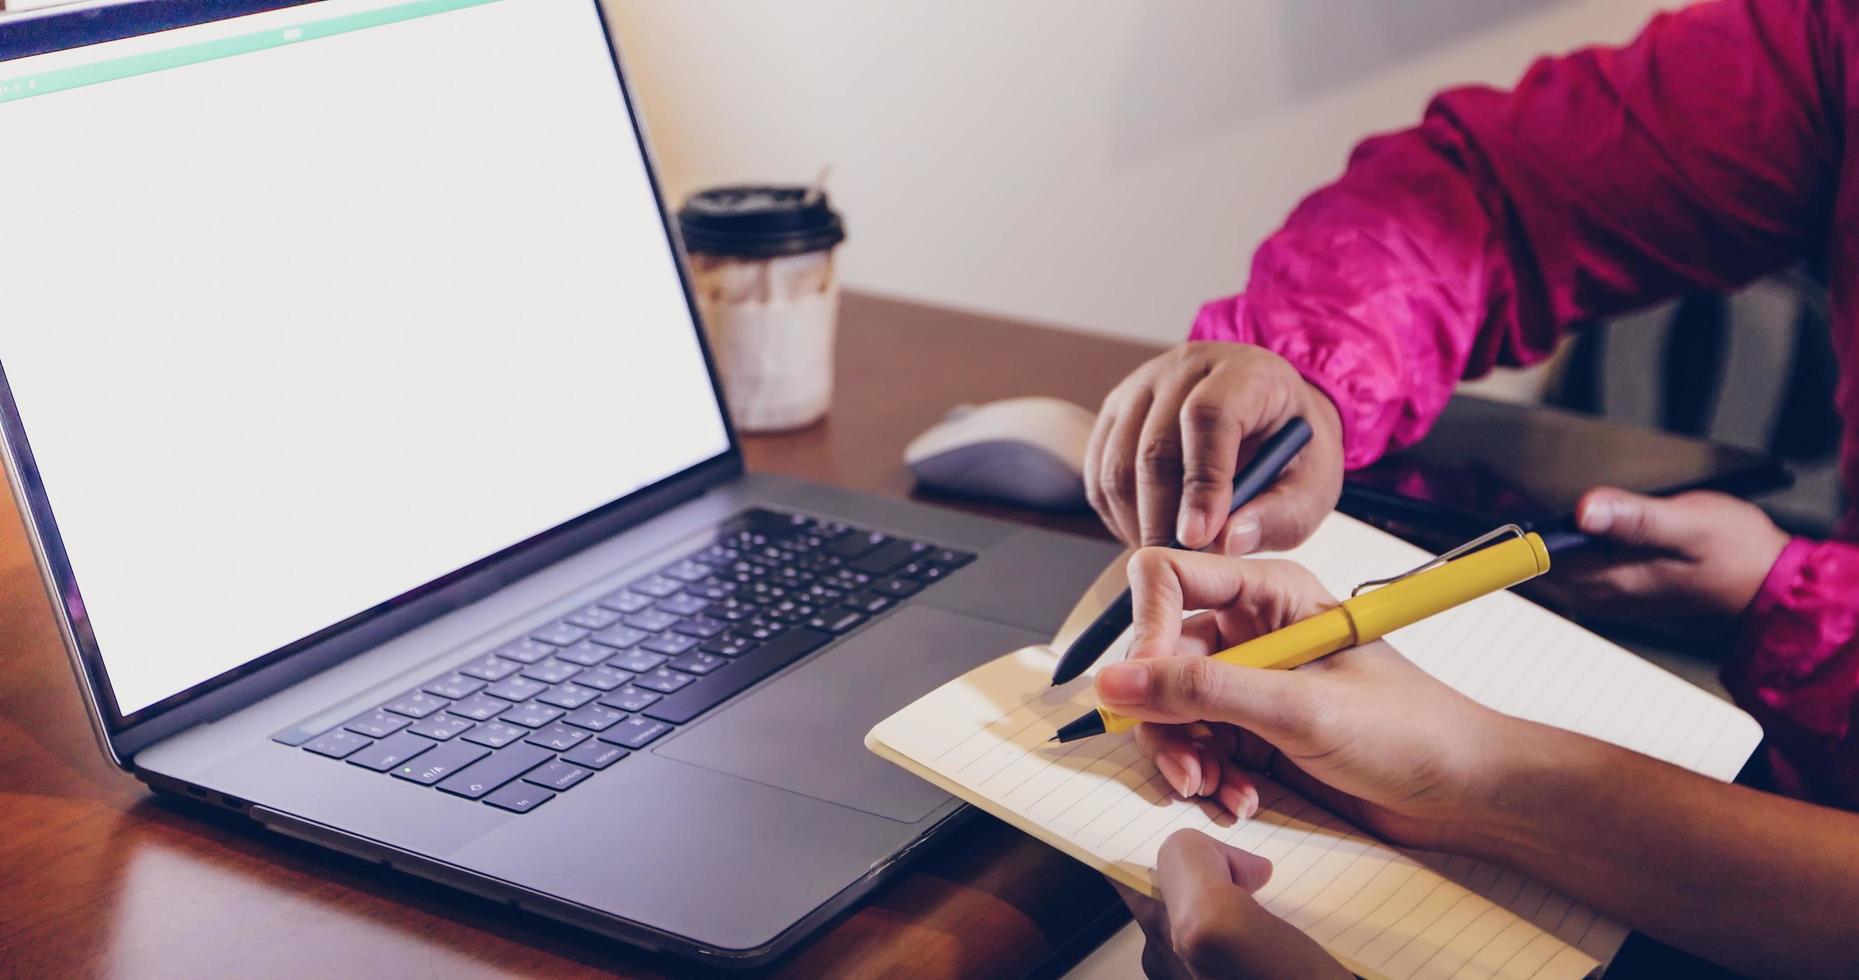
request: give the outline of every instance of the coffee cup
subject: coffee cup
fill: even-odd
[[[798,428],[817,422],[829,409],[833,387],[833,353],[839,297],[833,250],[846,238],[842,221],[821,189],[800,186],[738,185],[707,189],[689,197],[678,215],[700,310],[734,420],[742,432],[769,432]]]

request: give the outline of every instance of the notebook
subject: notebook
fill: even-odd
[[[1508,869],[1462,857],[1398,849],[1370,836],[1278,784],[1261,781],[1261,809],[1252,819],[1222,827],[1210,805],[1177,800],[1129,735],[1103,736],[1061,746],[1047,742],[1058,726],[1093,707],[1090,674],[1058,688],[1048,686],[1057,653],[1096,609],[1080,608],[1053,644],[1014,651],[935,690],[874,727],[865,742],[874,752],[1141,892],[1153,893],[1149,878],[1160,843],[1179,828],[1193,828],[1274,861],[1274,874],[1257,896],[1266,907],[1301,928],[1358,975],[1393,980],[1442,977],[1575,978],[1595,973],[1610,960],[1626,936],[1626,928]],[[1758,744],[1761,729],[1748,714],[1518,596],[1500,592],[1395,633],[1390,642],[1443,682],[1500,711],[1601,738],[1721,780],[1733,779]],[[1286,555],[1308,566],[1334,594],[1343,595],[1362,580],[1395,574],[1428,558],[1421,550],[1343,515],[1333,515],[1306,544]],[[1112,570],[1092,591],[1100,603],[1122,587]],[[1127,638],[1104,661],[1121,657]]]

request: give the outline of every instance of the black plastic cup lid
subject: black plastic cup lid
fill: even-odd
[[[846,239],[842,222],[823,192],[809,200],[809,187],[782,185],[735,185],[708,189],[692,195],[677,213],[686,247],[691,252],[743,258],[769,258],[800,254],[831,248]]]

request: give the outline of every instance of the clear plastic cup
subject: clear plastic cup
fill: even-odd
[[[820,189],[797,186],[742,185],[709,189],[693,195],[680,210],[679,218],[699,304],[735,425],[744,432],[772,432],[802,427],[820,420],[830,407],[833,385],[833,353],[839,297],[833,251],[845,237],[842,221]]]

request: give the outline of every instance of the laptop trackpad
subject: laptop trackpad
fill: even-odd
[[[907,823],[918,822],[949,799],[944,792],[871,754],[862,738],[875,724],[946,681],[1014,649],[1050,640],[1031,631],[912,604],[792,672],[763,687],[660,748],[659,755]]]

